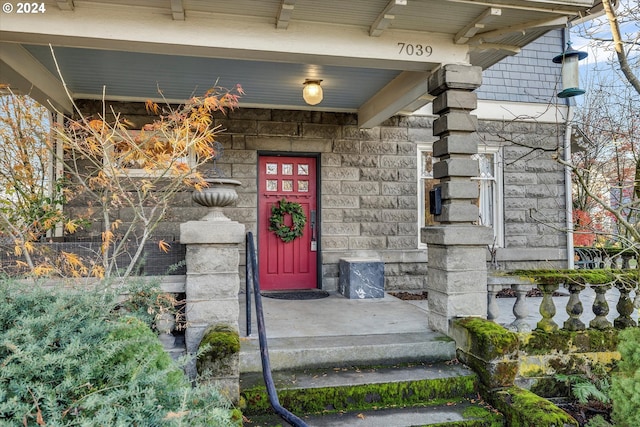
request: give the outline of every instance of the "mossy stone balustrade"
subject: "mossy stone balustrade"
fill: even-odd
[[[515,276],[534,280],[543,295],[539,310],[542,318],[537,324],[537,329],[546,332],[556,331],[560,327],[552,320],[557,311],[552,296],[562,284],[570,291],[570,297],[566,308],[569,318],[563,323],[563,329],[571,331],[577,331],[586,330],[586,325],[579,319],[583,312],[583,307],[579,297],[580,292],[587,286],[591,286],[597,294],[592,308],[595,318],[588,324],[591,328],[603,330],[613,327],[620,329],[637,325],[631,317],[635,306],[629,295],[631,291],[637,288],[640,270],[595,269],[591,270],[580,270],[517,270],[508,274]],[[616,308],[619,314],[612,325],[606,318],[609,308],[604,295],[613,285],[621,292]]]
[[[534,425],[538,427],[578,426],[577,422],[568,414],[548,400],[520,387],[515,384],[518,373],[521,355],[521,346],[520,335],[490,321],[478,318],[466,318],[453,321],[451,330],[457,345],[457,355],[460,360],[472,368],[478,375],[480,382],[480,392],[486,400],[503,413],[508,426],[529,426]]]

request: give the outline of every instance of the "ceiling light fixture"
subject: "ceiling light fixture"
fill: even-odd
[[[303,94],[303,98],[307,104],[311,105],[315,105],[320,103],[323,99],[323,92],[322,88],[320,84],[323,80],[314,80],[306,79],[304,83]]]
[[[555,63],[562,64],[562,80],[563,90],[556,95],[560,98],[568,98],[584,94],[585,90],[579,88],[579,66],[577,62],[589,56],[586,52],[574,50],[571,46],[570,40],[567,44],[567,49],[561,54],[556,56],[551,60]]]

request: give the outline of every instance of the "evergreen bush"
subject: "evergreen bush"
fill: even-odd
[[[5,280],[0,281],[0,425],[17,426],[188,426],[200,425],[240,426],[241,417],[215,388],[203,385],[192,387],[181,369],[168,355],[147,323],[133,316],[127,310],[113,310],[117,305],[117,293],[110,291],[77,291],[20,286]]]
[[[615,425],[619,427],[635,427],[640,426],[640,329],[636,327],[632,327],[621,331],[619,336],[620,338],[618,349],[621,355],[621,360],[618,365],[618,369],[612,377],[611,397],[613,402],[613,408],[612,417]]]

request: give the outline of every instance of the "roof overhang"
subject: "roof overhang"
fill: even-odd
[[[67,93],[74,99],[144,100],[163,98],[179,102],[216,84],[228,87],[241,84],[246,91],[240,106],[249,107],[358,112],[360,127],[373,127],[394,114],[414,111],[429,102],[427,80],[432,71],[444,64],[472,64],[485,68],[510,55],[551,29],[566,26],[569,21],[589,16],[594,0],[513,0],[491,1],[461,0],[373,0],[355,2],[338,0],[315,1],[311,0],[236,0],[232,2],[200,2],[185,0],[139,0],[134,6],[119,0],[76,1],[70,0],[44,0],[46,12],[29,14],[5,13],[0,25],[0,80],[48,105],[67,112],[72,108]],[[321,79],[326,98],[315,107],[305,105],[301,95],[304,79]]]

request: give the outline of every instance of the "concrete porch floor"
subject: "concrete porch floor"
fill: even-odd
[[[268,338],[318,337],[409,333],[429,331],[427,316],[427,300],[411,301],[404,301],[385,293],[384,298],[370,299],[349,299],[336,292],[331,292],[329,297],[312,300],[283,300],[263,297],[262,301]],[[246,294],[239,295],[240,307],[240,336],[246,336]],[[257,337],[257,329],[255,303],[252,297],[252,332],[251,337]]]

